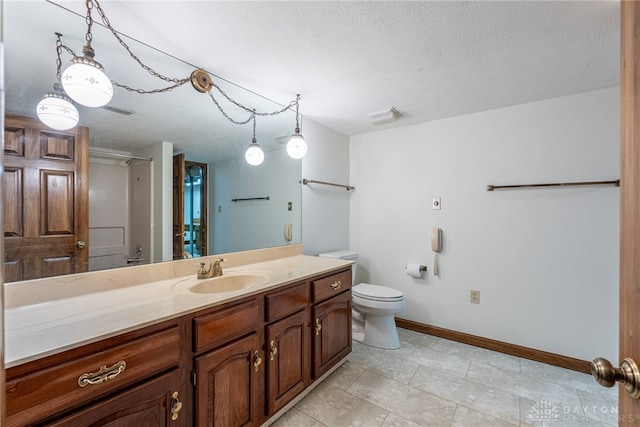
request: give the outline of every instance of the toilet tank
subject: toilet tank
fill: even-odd
[[[358,253],[354,251],[346,250],[340,250],[342,251],[329,252],[325,253],[321,253],[317,256],[321,257],[338,259],[347,260],[351,260],[355,262],[352,266],[352,284],[354,285],[356,284],[355,279],[357,264]]]

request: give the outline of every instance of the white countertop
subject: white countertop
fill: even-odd
[[[5,367],[9,368],[50,355],[127,332],[236,299],[314,276],[352,264],[348,261],[310,256],[297,255],[288,257],[223,269],[225,275],[251,273],[265,275],[265,282],[239,291],[206,294],[191,292],[189,288],[199,282],[194,274],[124,287],[117,287],[77,296],[54,299],[48,301],[5,309]]]

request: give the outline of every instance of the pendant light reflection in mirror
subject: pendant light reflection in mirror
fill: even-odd
[[[255,123],[255,116],[274,116],[296,108],[296,128],[287,145],[287,154],[294,159],[301,159],[307,154],[307,145],[300,131],[299,96],[281,109],[270,112],[259,112],[232,99],[211,79],[211,75],[202,69],[194,70],[188,78],[175,78],[164,76],[146,65],[131,50],[110,23],[104,11],[97,0],[86,0],[86,16],[87,30],[85,35],[86,43],[82,50],[83,56],[79,56],[70,48],[62,43],[61,34],[57,33],[57,82],[54,86],[54,92],[48,92],[37,106],[37,115],[45,125],[58,130],[65,130],[74,127],[79,122],[79,112],[70,100],[87,107],[100,107],[108,104],[113,95],[113,85],[131,92],[141,94],[152,94],[170,91],[190,81],[199,93],[208,93],[222,115],[235,125],[243,125],[253,120],[253,136],[252,141],[245,153],[245,160],[251,165],[260,165],[264,160],[265,155],[256,138]],[[94,59],[95,53],[91,45],[93,20],[91,14],[92,9],[97,11],[104,25],[127,51],[133,60],[151,75],[173,85],[167,87],[149,90],[136,89],[109,79],[104,72],[104,67]],[[242,110],[251,114],[250,120],[238,121],[231,118],[222,108],[212,93],[214,88],[227,100]],[[60,75],[62,48],[72,55],[71,65]]]

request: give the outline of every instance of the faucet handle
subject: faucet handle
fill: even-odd
[[[211,273],[213,273],[215,264],[213,264],[210,260],[209,265],[209,266],[210,267],[206,268],[206,264],[205,262],[201,262],[198,264],[194,264],[195,266],[199,266],[197,273],[197,278],[200,279],[211,277]]]

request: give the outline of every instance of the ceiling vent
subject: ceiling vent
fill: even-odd
[[[376,125],[391,123],[397,121],[404,116],[394,108],[390,108],[390,109],[378,112],[372,113],[368,113],[367,115],[369,118],[371,124]]]
[[[134,112],[132,111],[127,110],[115,107],[111,107],[111,106],[106,105],[101,107],[100,108],[111,112],[128,116],[134,114]]]

